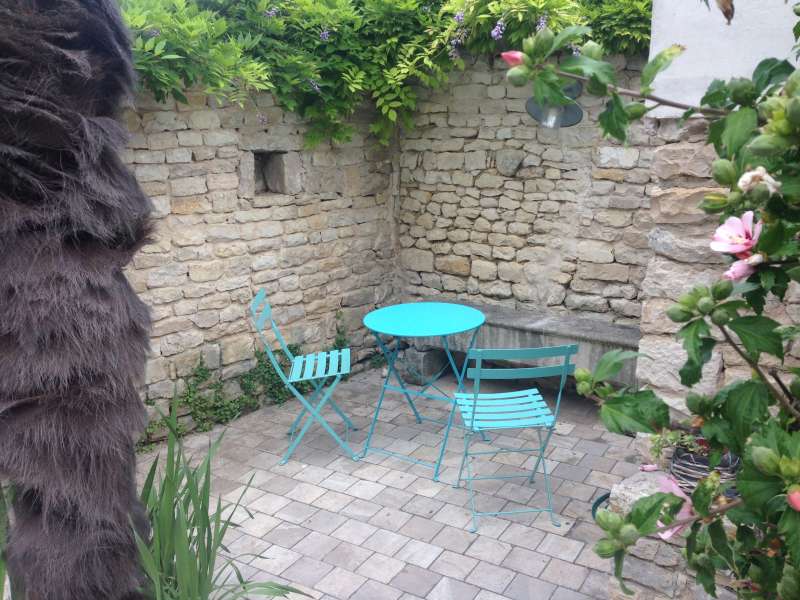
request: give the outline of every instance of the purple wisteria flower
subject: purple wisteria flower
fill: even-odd
[[[495,26],[492,30],[490,36],[496,41],[502,39],[505,29],[505,25],[502,20],[498,20]]]
[[[272,7],[265,11],[264,10],[263,16],[267,18],[273,18],[277,16],[280,10],[276,7]]]
[[[450,46],[449,55],[451,59],[456,59],[460,58],[460,54],[459,47],[463,45],[467,35],[467,31],[466,28],[460,27],[454,32],[454,36],[450,40]]]
[[[320,93],[321,89],[318,83],[313,79],[308,79],[308,82],[313,91],[317,92],[315,93]]]
[[[148,38],[155,38],[160,36],[161,34],[161,30],[157,28],[153,28],[144,32],[144,36]]]
[[[549,21],[547,13],[544,13],[544,14],[540,16],[537,22],[536,29],[537,32],[542,30],[543,29],[548,26],[548,21]]]
[[[320,32],[319,36],[321,41],[328,41],[330,37],[330,31],[326,29],[325,29]]]
[[[573,56],[579,56],[581,55],[581,51],[580,47],[573,43],[568,45],[568,49],[569,48]]]
[[[459,24],[463,23],[464,19],[464,11],[458,11],[454,16],[454,20]]]

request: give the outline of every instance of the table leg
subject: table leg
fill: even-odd
[[[379,334],[374,333],[379,347],[386,358],[387,362],[387,374],[383,383],[379,397],[362,453],[362,457],[366,457],[369,450],[372,437],[378,420],[379,414],[389,381],[393,374],[403,390],[407,401],[413,412],[418,423],[421,423],[421,416],[418,411],[409,394],[405,391],[405,387],[399,375],[396,371],[394,365],[399,351],[400,339],[396,340],[395,346],[392,350],[384,343]]]
[[[464,364],[460,370],[456,363],[448,344],[447,336],[441,336],[442,342],[444,348],[450,365],[457,380],[457,384],[456,393],[463,391],[463,382],[465,377],[468,364],[468,360],[465,356]],[[451,404],[451,409],[445,431],[434,473],[433,481],[438,481],[442,463],[444,456],[456,410],[456,403],[454,398]],[[467,348],[467,354],[472,348],[476,340],[478,332],[480,328],[476,328],[473,333]]]

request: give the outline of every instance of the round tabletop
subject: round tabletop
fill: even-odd
[[[468,331],[481,326],[485,321],[485,314],[474,308],[458,304],[439,302],[415,302],[388,306],[368,313],[363,320],[364,325],[373,332],[398,337],[430,337],[451,335]]]

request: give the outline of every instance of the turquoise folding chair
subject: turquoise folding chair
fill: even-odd
[[[456,393],[453,410],[458,407],[465,425],[464,452],[455,487],[459,487],[462,481],[466,481],[469,493],[472,516],[472,531],[477,531],[478,517],[508,515],[532,512],[549,512],[551,521],[555,526],[561,526],[553,511],[551,482],[544,455],[557,421],[562,393],[568,376],[576,369],[569,359],[579,350],[577,344],[542,348],[508,349],[471,349],[467,355],[467,361],[474,361],[474,366],[467,368],[467,378],[473,379],[473,391]],[[475,494],[472,482],[477,480],[527,478],[531,484],[541,464],[548,507],[489,512],[481,512],[476,509]],[[513,452],[530,453],[538,457],[530,474],[512,475],[474,476],[472,472],[471,457]],[[470,452],[470,446],[475,435],[495,430],[519,429],[533,428],[537,431],[538,447],[530,448],[500,448],[486,451]],[[537,387],[517,391],[494,393],[480,393],[481,380],[513,380],[536,379],[546,377],[561,377],[553,409],[546,403]],[[560,364],[528,367],[509,367],[485,366],[486,361],[505,361],[524,362],[541,359],[557,359],[561,359]]]
[[[255,328],[262,341],[269,360],[285,385],[300,402],[303,408],[288,431],[291,443],[280,462],[285,465],[314,422],[318,423],[334,440],[351,459],[359,460],[348,444],[349,432],[356,429],[351,421],[332,398],[332,393],[341,378],[350,372],[350,348],[297,356],[292,354],[272,317],[272,312],[265,290],[260,289],[250,304],[251,314]],[[285,373],[263,332],[268,321],[282,351],[289,361],[289,375]],[[345,441],[339,436],[321,414],[322,410],[328,403],[340,417],[345,425]],[[303,382],[310,384],[312,391],[309,398],[299,391],[297,385]],[[305,422],[298,432],[298,427],[307,414]]]

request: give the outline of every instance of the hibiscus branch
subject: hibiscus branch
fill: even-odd
[[[770,381],[758,362],[754,360],[746,353],[742,349],[732,338],[729,332],[724,326],[720,325],[719,328],[726,340],[746,363],[757,373],[772,395],[783,407],[797,419],[800,420],[800,411],[793,404],[791,400],[792,396],[786,396]]]
[[[655,530],[655,534],[663,533],[692,524],[699,520],[712,520],[713,518],[725,513],[733,508],[743,504],[742,498],[738,498],[729,502],[720,505],[710,510],[706,516],[697,514],[686,518],[674,521]]]
[[[693,105],[679,102],[660,97],[652,94],[644,94],[638,91],[613,85],[608,85],[607,89],[612,92],[639,100],[645,100],[653,102],[660,106],[667,106],[677,108],[685,111],[691,110],[700,114],[721,117],[728,115],[731,111],[727,110]],[[557,69],[556,72],[560,77],[567,78],[587,83],[591,80],[588,77],[570,73]]]

